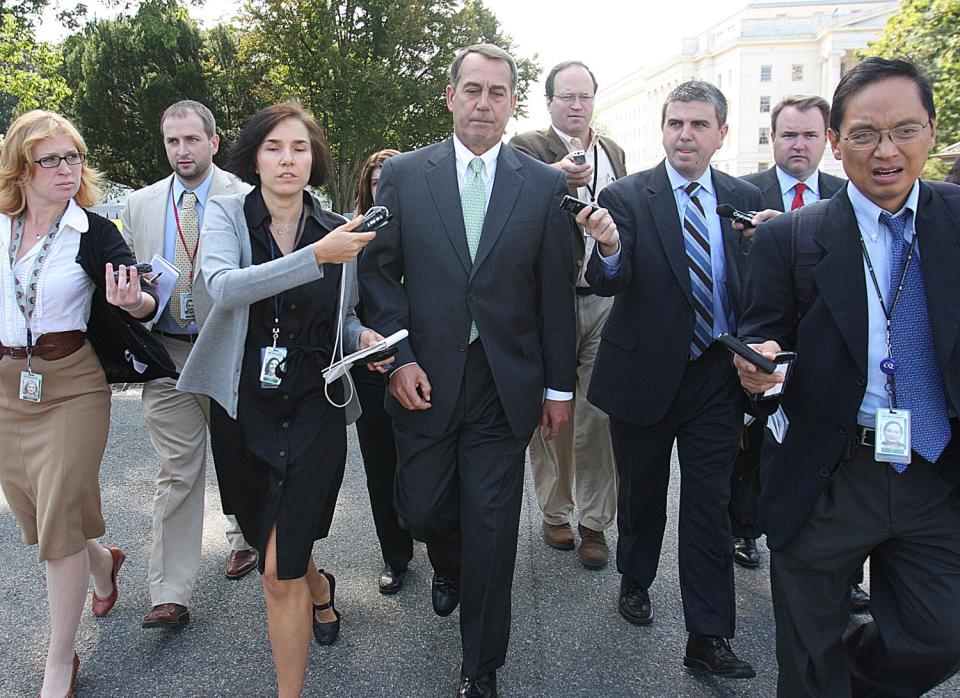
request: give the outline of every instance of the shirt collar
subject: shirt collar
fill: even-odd
[[[191,191],[196,194],[200,205],[204,206],[206,202],[216,166],[211,164],[210,171],[204,181],[194,188],[190,189],[184,186],[178,177],[174,173],[173,180],[173,191],[174,201],[179,203],[182,195],[184,191]]]
[[[244,214],[250,228],[258,228],[266,225],[266,220],[270,215],[263,198],[261,190],[257,185],[244,199]],[[329,231],[343,224],[344,220],[336,215],[323,210],[320,204],[308,191],[303,190],[303,199],[308,211],[308,215],[316,220],[325,231]]]
[[[668,158],[664,160],[669,181],[673,190],[680,189],[684,189],[692,182],[686,178],[675,169],[670,162]],[[700,184],[705,191],[716,199],[712,179],[712,167],[708,166],[702,175],[695,181]]]
[[[67,208],[60,222],[58,233],[68,226],[80,233],[85,233],[89,227],[89,222],[85,211],[76,203],[74,199],[70,199]]]
[[[469,167],[469,163],[476,157],[480,157],[484,164],[486,173],[490,173],[492,166],[497,159],[502,146],[502,141],[498,141],[495,145],[482,154],[478,156],[468,149],[459,139],[455,133],[453,139],[454,148],[457,161],[465,169]]]
[[[572,136],[562,131],[552,124],[551,127],[561,140],[570,152],[576,149],[572,144],[571,141],[576,136]],[[591,130],[589,133],[589,142],[584,145],[581,139],[581,148],[586,151],[593,147],[595,139]]]
[[[847,183],[846,191],[854,211],[859,227],[867,232],[874,241],[879,233],[879,215],[884,212],[889,213],[895,217],[908,209],[916,218],[919,196],[920,180],[916,180],[909,194],[903,207],[898,212],[888,212],[862,194],[852,182]]]
[[[779,166],[774,166],[782,195],[794,188],[798,183],[802,183],[819,197],[819,170],[815,169],[805,180],[801,180],[782,170]]]

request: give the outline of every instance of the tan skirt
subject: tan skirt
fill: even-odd
[[[21,529],[24,544],[39,544],[38,560],[59,559],[81,551],[88,540],[104,535],[105,529],[100,503],[99,471],[109,429],[111,393],[98,359],[88,342],[77,351],[56,361],[32,360],[33,371],[43,376],[41,402],[33,403],[19,399],[20,373],[26,369],[26,360],[16,360],[6,356],[0,360],[0,485]]]

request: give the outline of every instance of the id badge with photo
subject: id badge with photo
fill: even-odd
[[[180,294],[180,308],[181,318],[184,320],[188,320],[192,321],[196,319],[194,304],[192,297],[192,293],[188,292],[185,292]]]
[[[266,389],[274,389],[278,388],[281,382],[281,378],[277,375],[276,370],[278,365],[283,362],[287,354],[287,348],[271,346],[261,348],[261,367],[260,378],[261,388]]]
[[[879,408],[876,413],[875,432],[875,461],[906,464],[911,463],[911,420],[910,409],[897,409]]]
[[[43,378],[42,375],[27,370],[20,373],[20,385],[19,398],[22,400],[39,403],[41,399],[42,385]]]

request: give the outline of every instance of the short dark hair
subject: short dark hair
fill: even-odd
[[[365,162],[361,170],[358,182],[358,189],[356,207],[356,213],[361,215],[366,213],[375,202],[371,194],[371,183],[373,171],[378,167],[382,167],[383,163],[388,159],[401,154],[400,152],[394,149],[385,149],[376,152],[369,156]]]
[[[505,61],[509,66],[511,74],[511,93],[516,93],[518,82],[518,70],[515,60],[507,51],[493,44],[482,43],[469,46],[458,51],[450,67],[449,74],[449,83],[455,90],[460,78],[460,72],[463,61],[470,53],[478,53],[490,59]]]
[[[927,78],[913,62],[902,58],[887,59],[873,56],[866,58],[841,77],[834,93],[830,121],[830,127],[833,132],[839,134],[844,115],[846,101],[854,94],[868,86],[889,78],[902,77],[912,80],[919,90],[921,101],[928,114],[929,120],[934,120],[936,115],[932,88]]]
[[[200,118],[206,136],[211,139],[216,135],[216,126],[215,119],[210,109],[201,103],[194,100],[181,100],[168,107],[162,115],[160,124],[162,133],[163,125],[168,118],[185,118],[191,113],[195,114]]]
[[[704,81],[690,80],[675,87],[667,96],[662,106],[661,121],[661,127],[665,121],[667,106],[673,102],[681,102],[704,101],[713,104],[718,122],[718,126],[726,125],[728,107],[726,98],[720,90],[712,84]]]
[[[810,96],[796,95],[786,97],[773,108],[771,115],[771,132],[775,134],[777,130],[777,121],[780,114],[784,108],[793,107],[802,112],[815,108],[819,110],[823,116],[824,130],[829,126],[830,112],[830,106],[824,98],[817,96]]]
[[[588,72],[592,80],[594,93],[596,93],[598,88],[598,84],[595,76],[585,63],[578,61],[572,60],[559,63],[552,68],[546,77],[545,86],[545,94],[547,98],[552,100],[554,96],[555,79],[557,74],[568,68],[577,66],[581,67]]]
[[[311,146],[312,162],[309,186],[321,186],[329,179],[333,171],[332,159],[329,147],[319,126],[310,113],[303,109],[298,102],[290,100],[264,108],[257,112],[247,121],[239,138],[231,149],[227,169],[245,182],[255,185],[260,185],[260,178],[256,171],[256,158],[260,146],[272,130],[281,122],[289,118],[298,119],[306,128]]]

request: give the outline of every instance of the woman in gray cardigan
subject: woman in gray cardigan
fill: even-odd
[[[320,372],[340,350],[335,346],[341,321],[345,354],[381,339],[343,307],[351,308],[356,298],[355,256],[375,234],[351,232],[361,219],[344,224],[341,217],[323,210],[304,187],[321,185],[331,171],[329,151],[313,118],[295,103],[282,103],[257,112],[249,121],[232,152],[230,169],[255,187],[249,194],[210,198],[200,245],[200,271],[192,292],[202,331],[178,382],[179,389],[211,396],[211,438],[224,512],[235,514],[246,539],[260,551],[260,572],[280,696],[300,696],[307,661],[311,624],[319,644],[333,644],[339,633],[340,617],[334,606],[335,578],[316,567],[312,554],[313,542],[328,535],[346,459],[346,424],[357,418],[360,408],[351,386],[338,382],[326,387]]]

